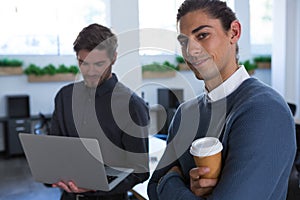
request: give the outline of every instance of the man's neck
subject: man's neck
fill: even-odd
[[[226,70],[229,72],[225,73],[220,73],[215,77],[211,79],[207,80],[204,80],[206,90],[209,92],[218,87],[219,86],[230,77],[238,70],[239,66],[240,65],[236,64],[235,65],[234,64],[232,68],[231,66],[231,70]]]

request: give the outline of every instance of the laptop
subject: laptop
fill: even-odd
[[[61,136],[39,135],[24,133],[20,133],[19,137],[33,177],[35,181],[50,184],[60,181],[66,182],[72,180],[79,187],[94,190],[110,191],[129,175],[134,169],[107,167],[103,162],[99,144],[97,139],[68,137]]]

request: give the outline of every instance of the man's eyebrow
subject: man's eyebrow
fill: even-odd
[[[104,61],[100,60],[102,61],[97,61],[94,63],[92,64],[98,64],[105,63],[105,61]],[[78,61],[81,62],[86,62],[86,61],[79,58],[78,57]]]
[[[204,28],[209,27],[207,28],[212,28],[212,26],[208,25],[202,25],[198,27],[193,30],[192,29],[192,34],[194,34]]]
[[[107,62],[105,60],[102,60],[94,62],[94,64],[99,64]]]
[[[193,30],[192,29],[192,34],[194,34],[202,29],[206,28],[209,27],[207,28],[212,28],[212,26],[208,25],[202,25],[198,27]],[[184,39],[188,37],[183,34],[181,34],[177,36],[177,40]]]

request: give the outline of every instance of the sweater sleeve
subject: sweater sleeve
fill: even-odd
[[[165,151],[160,161],[149,182],[148,187],[148,193],[149,199],[154,200],[170,200],[168,199],[177,200],[183,200],[188,199],[192,200],[195,199],[199,200],[200,198],[196,197],[190,190],[186,182],[178,173],[174,172],[168,172],[173,166],[177,166],[181,168],[180,162],[175,150],[176,146],[171,141],[175,138],[175,134],[176,134],[179,126],[181,117],[180,110],[177,111],[169,129],[169,132],[167,141],[168,143]]]
[[[179,166],[179,164],[177,160],[168,165],[164,167],[166,161],[169,160],[170,156],[170,146],[167,146],[167,147],[160,161],[149,182],[147,190],[148,195],[150,200],[167,199],[176,199],[176,194],[174,197],[174,188],[179,189],[178,186],[179,187],[186,189],[186,187],[183,181],[180,176],[176,173],[175,172],[171,173],[167,172],[174,166]],[[173,181],[177,183],[173,185]],[[174,187],[176,184],[178,187]]]
[[[126,152],[126,167],[136,170],[126,178],[115,188],[108,194],[116,194],[128,191],[133,188],[136,184],[141,183],[145,181],[149,178],[149,165],[148,152],[149,154],[148,130],[147,126],[150,120],[148,107],[146,105],[140,98],[134,97],[136,98],[131,98],[129,109],[130,114],[132,121],[130,119],[130,123],[128,123],[122,134],[122,143],[123,147]],[[133,121],[137,126],[131,126]],[[134,134],[129,136],[129,133]]]
[[[208,199],[237,200],[243,199],[244,200],[273,200],[271,199],[284,200],[286,197],[286,193],[288,185],[288,180],[295,154],[295,133],[293,120],[287,107],[281,101],[275,101],[257,100],[237,109],[229,118],[232,118],[230,127],[229,133],[226,140],[228,145],[224,164],[219,181],[212,194]]]
[[[62,102],[61,101],[62,97],[61,96],[61,92],[60,92],[56,95],[54,103],[55,108],[51,118],[51,126],[50,130],[49,135],[62,135],[62,133],[60,125],[59,118],[62,118],[58,116],[60,115],[59,113],[61,109]]]
[[[187,187],[184,183],[181,177],[175,172],[172,172],[168,173],[163,177],[158,185],[157,189],[157,193],[159,197],[161,200],[166,199],[187,200],[185,199],[194,200],[198,200],[202,198],[200,198],[195,196]],[[175,190],[173,189],[176,188]]]

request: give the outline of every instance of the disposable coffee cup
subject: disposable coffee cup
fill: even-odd
[[[210,172],[200,177],[205,178],[218,178],[221,168],[221,153],[223,148],[222,144],[219,140],[218,138],[210,137],[205,137],[196,140],[193,142],[190,148],[190,153],[193,155],[195,163],[197,167],[208,167],[210,170]]]

